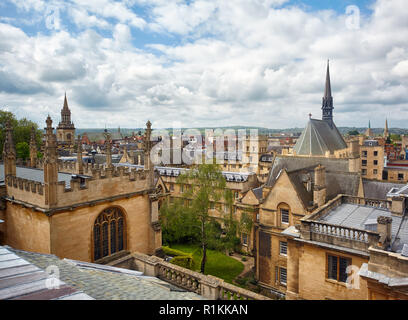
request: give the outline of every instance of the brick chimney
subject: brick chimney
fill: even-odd
[[[383,249],[387,249],[391,242],[391,231],[392,219],[391,217],[379,216],[377,219],[377,231],[380,235],[379,246]]]

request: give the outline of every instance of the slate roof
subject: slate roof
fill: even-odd
[[[263,187],[260,187],[252,189],[252,191],[256,198],[259,200],[263,197]]]
[[[49,266],[54,266],[58,267],[60,280],[77,291],[80,291],[93,298],[99,300],[205,300],[202,296],[183,290],[157,278],[144,276],[141,272],[130,270],[66,259],[60,259],[54,255],[36,253],[18,250],[8,247],[8,250],[26,261],[37,268],[45,270]],[[0,287],[2,282],[0,277]]]
[[[343,194],[357,196],[360,182],[360,174],[348,172],[348,164],[347,160],[341,159],[319,158],[293,157],[279,157],[277,156],[269,174],[268,180],[266,185],[269,187],[273,187],[282,169],[286,169],[289,177],[305,207],[309,207],[313,199],[313,191],[307,191],[304,183],[309,179],[314,183],[314,168],[319,164],[323,165],[326,169],[326,192],[327,200],[330,200],[334,198],[339,194]],[[336,171],[342,169],[345,171]]]
[[[96,142],[102,140],[104,141],[105,139],[104,132],[85,132],[81,135],[86,135],[91,142]],[[123,139],[123,135],[120,132],[116,131],[112,131],[114,132],[109,132],[112,140],[121,140]]]
[[[31,168],[23,167],[18,167],[17,165],[16,170],[16,176],[25,179],[43,183],[44,181],[44,173],[42,169]],[[64,181],[66,185],[66,189],[70,187],[71,174],[58,172],[58,181]],[[5,180],[4,179],[4,165],[0,163],[0,182]]]
[[[281,156],[277,155],[275,159],[269,172],[268,180],[266,184],[267,186],[272,187],[275,183],[281,169],[285,168],[288,172],[304,168],[313,167],[320,164],[326,168],[326,171],[349,172],[349,165],[347,159],[340,159],[320,157],[307,157],[285,156]]]
[[[394,187],[395,188],[399,189],[405,186],[405,184],[397,183],[383,182],[363,179],[364,196],[367,198],[372,199],[380,199],[384,200],[387,199],[387,193],[391,191]]]
[[[317,156],[321,155],[325,155],[328,150],[331,154],[336,150],[347,148],[347,145],[344,140],[334,123],[330,126],[329,122],[321,120],[314,119],[310,119],[306,127],[302,133],[295,146],[294,149],[297,155],[313,155]]]
[[[244,182],[248,181],[248,177],[256,174],[252,172],[233,172],[223,171],[221,172],[227,182]],[[186,171],[191,170],[185,168],[167,167],[155,166],[155,168],[160,175],[165,176],[172,176],[177,177],[182,174]],[[144,168],[144,165],[139,165],[127,163],[118,163],[114,166],[122,166],[126,167],[135,168],[139,170]]]
[[[75,289],[64,282],[57,279],[50,279],[50,275],[45,271],[19,256],[19,255],[5,247],[0,247],[0,300],[8,299],[19,300],[49,300],[53,299],[62,300],[94,300],[88,295]],[[57,285],[59,287],[49,288],[49,285]]]
[[[391,243],[395,243],[392,251],[400,253],[402,250],[404,244],[408,244],[408,219],[402,219],[402,216],[394,215],[387,209],[382,209],[374,207],[353,204],[343,203],[329,212],[318,220],[332,224],[359,229],[367,229],[365,225],[371,225],[376,222],[379,216],[392,217],[392,222],[391,229],[392,239]],[[398,238],[396,238],[398,232]]]

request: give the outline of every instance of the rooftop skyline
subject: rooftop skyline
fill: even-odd
[[[338,127],[366,127],[370,118],[371,127],[384,127],[386,117],[391,127],[407,128],[408,104],[408,19],[404,0],[351,1],[279,0],[227,1],[102,0],[82,1],[5,0],[0,3],[0,109],[11,111],[18,117],[28,117],[43,127],[48,114],[58,124],[66,90],[73,121],[77,128],[101,128],[105,127],[142,128],[149,119],[156,128],[171,127],[177,120],[181,127],[255,126],[280,129],[306,126],[310,112],[316,119],[321,119],[321,107],[325,89],[327,59],[330,59],[331,92],[333,97],[334,121]]]

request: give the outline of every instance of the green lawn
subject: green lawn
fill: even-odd
[[[205,268],[205,274],[209,274],[220,278],[230,283],[244,270],[244,266],[241,262],[234,259],[218,251],[210,250],[207,249],[207,260]],[[201,254],[198,249],[198,245],[184,244],[175,244],[170,246],[172,248],[188,253],[193,253],[194,263],[193,267],[196,271],[200,271],[201,261]]]

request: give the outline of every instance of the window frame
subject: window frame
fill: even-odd
[[[291,210],[283,208],[282,208],[278,209],[280,210],[280,218],[281,224],[289,224],[290,222],[289,211]],[[283,219],[283,215],[284,217],[283,211],[285,211],[285,217],[287,214],[287,222],[284,222]]]
[[[287,268],[279,267],[279,284],[283,286],[287,286]],[[285,271],[285,275],[286,281],[284,282],[282,282],[282,273],[283,269]]]
[[[288,249],[287,245],[288,247],[288,243],[285,241],[279,241],[279,255],[283,256],[287,256]],[[282,252],[282,248],[286,248],[283,250],[286,252]],[[284,245],[284,246],[281,245],[285,244]]]
[[[348,275],[346,271],[348,266],[352,265],[352,258],[347,257],[330,253],[326,253],[326,280],[330,281],[334,281],[340,283],[347,283],[347,279],[349,275]],[[330,278],[329,275],[330,266],[329,265],[329,257],[333,257],[336,258],[336,279]],[[340,259],[342,259],[348,262],[348,263],[345,269],[345,281],[342,281],[340,276],[341,266]]]

